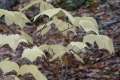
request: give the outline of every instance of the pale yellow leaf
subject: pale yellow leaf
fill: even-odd
[[[18,25],[22,28],[26,25],[24,24],[31,21],[30,20],[26,18],[28,17],[24,16],[26,15],[20,12],[15,11],[13,12],[14,11],[2,10],[3,9],[0,10],[1,14],[0,16],[5,15],[5,20],[8,26],[9,25],[10,25],[14,23]]]
[[[47,80],[47,78],[39,71],[37,71],[35,75],[35,79],[37,80],[41,80],[39,79],[43,80]]]
[[[49,21],[49,22],[38,27],[37,30],[42,30],[41,33],[42,36],[48,32],[51,28],[51,26],[50,26],[53,22],[54,21]],[[47,27],[46,28],[46,26],[47,26]]]
[[[26,10],[35,4],[36,4],[42,1],[43,0],[34,0],[31,2],[22,9],[20,11]]]
[[[62,31],[65,36],[66,36],[68,31],[70,31],[74,32],[75,35],[77,35],[76,31],[75,33],[75,27],[70,24],[66,22],[64,22],[58,19],[59,20],[53,20],[53,21],[58,29],[58,30]]]
[[[8,25],[9,25],[13,24],[14,20],[14,16],[15,17],[12,11],[10,11],[4,10],[5,20],[7,24]]]
[[[83,40],[83,44],[84,43],[88,42],[93,45],[95,40],[95,35],[91,34],[89,35],[84,36]]]
[[[0,36],[1,46],[5,44],[9,44],[10,47],[14,50],[15,50],[20,42],[28,42],[24,39],[20,39],[20,35],[16,34],[15,35],[13,34],[9,35],[8,36],[6,35],[2,35]],[[9,41],[8,42],[8,40],[9,40]]]
[[[62,11],[68,18],[71,23],[74,24],[74,20],[75,20],[73,16],[68,12],[67,11],[62,9]]]
[[[26,73],[31,73],[34,77],[36,80],[41,80],[39,79],[43,80],[47,80],[45,76],[37,69],[37,66],[33,65],[24,65],[22,66],[21,66],[19,71],[18,74],[24,75]]]
[[[11,59],[8,58],[6,58],[2,61],[9,61]]]
[[[2,61],[1,63],[0,61],[0,67],[4,73],[4,74],[13,70],[15,70],[17,73],[19,69],[18,63],[17,65],[15,62],[6,61]]]
[[[30,60],[32,62],[38,57],[42,57],[43,54],[44,56],[44,52],[36,46],[35,45],[32,49],[28,49],[30,48],[24,50],[22,54],[22,58],[26,58]]]
[[[13,24],[13,20],[10,20],[12,19],[8,16],[5,16],[5,20],[7,25],[9,25]]]
[[[25,16],[26,15],[21,12],[14,11],[15,18],[14,23],[18,25],[22,28],[25,26],[25,23],[30,23],[30,20]]]
[[[37,70],[37,66],[33,65],[24,65],[20,67],[18,74],[20,74],[24,75],[24,74],[29,72],[30,73],[34,76],[36,73],[38,69]]]
[[[0,9],[0,17],[4,16],[2,15],[4,14],[2,9]]]
[[[98,34],[99,34],[98,31],[98,30],[92,22],[88,20],[80,20],[80,22],[79,23],[86,32],[90,31],[94,31],[95,32]]]
[[[79,26],[77,27],[81,28],[79,23],[81,19],[80,17],[74,17],[75,19],[74,20],[74,24],[72,25]]]
[[[34,17],[34,22],[39,16],[44,15],[50,16],[48,17],[50,18],[54,16],[54,15],[58,13],[61,9],[60,8],[56,8],[54,9],[48,9],[40,13]]]
[[[43,44],[42,46],[41,44],[39,48],[42,50],[47,50],[48,52],[49,46],[50,45]]]
[[[68,17],[70,22],[73,24],[74,24],[74,20],[75,20],[73,16],[68,12],[60,8],[56,8],[52,9],[48,9],[42,12],[34,17],[34,22],[39,16],[44,15],[50,16],[48,17],[50,18],[57,14],[61,11]]]
[[[60,51],[58,52],[54,55],[53,55],[52,59],[49,60],[50,62],[54,60],[55,59],[60,58],[64,55],[66,51]]]
[[[52,20],[50,21],[49,22],[38,27],[37,30],[40,30],[44,28],[42,27],[49,26],[54,22]]]
[[[81,17],[81,20],[88,20],[92,22],[95,26],[96,27],[98,28],[98,25],[96,21],[93,17]]]
[[[64,45],[55,44],[51,46],[50,47],[51,52],[55,53],[56,54],[60,51],[64,51],[68,52],[66,47],[62,46]]]
[[[53,9],[54,8],[51,4],[47,2],[41,1],[40,6],[40,12],[44,11],[48,9]]]
[[[104,49],[102,48],[106,49],[111,53],[115,52],[114,51],[114,47],[113,44],[112,39],[109,38],[109,37],[102,35],[86,35],[88,36],[84,36],[83,41],[84,43],[88,42],[92,44],[94,43],[92,42],[96,42],[99,48],[100,49]]]
[[[21,80],[16,76],[15,76],[15,80]]]
[[[48,26],[42,30],[41,33],[42,36],[48,32],[51,28],[51,26]]]
[[[40,47],[34,46],[33,48],[33,52],[34,50],[35,52],[45,56],[45,53],[40,49],[38,48]]]
[[[26,33],[22,31],[20,31],[21,33],[21,39],[26,39],[28,41],[33,44],[33,41],[31,36],[30,36]]]
[[[76,59],[84,64],[84,62],[82,58],[81,58],[76,54],[74,54],[74,56]]]
[[[71,49],[75,51],[76,52],[82,52],[80,51],[85,52],[85,47],[86,47],[88,46],[84,43],[80,42],[72,42],[68,44],[67,47],[68,50],[72,50]]]
[[[59,52],[60,51],[64,51],[68,52],[67,48],[62,45],[56,44],[52,45],[48,45],[44,44],[40,46],[41,51],[42,50],[46,50],[51,54],[49,55],[53,55],[55,52],[55,54]]]

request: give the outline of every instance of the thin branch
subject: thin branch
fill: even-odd
[[[5,23],[3,23],[7,29],[10,29],[8,30],[12,31],[12,33],[16,34],[16,32],[11,29],[12,28],[7,27]]]
[[[50,67],[52,71],[57,78],[57,80],[60,80],[60,78],[59,78],[57,73],[56,73],[54,69],[53,71],[53,69],[46,58],[44,57],[43,57],[45,61],[49,67],[49,69]]]
[[[41,32],[43,29],[47,27],[47,23],[51,21],[51,20],[54,16],[50,19],[48,19],[50,20],[46,22],[44,26],[39,32],[38,36],[36,37],[34,41],[36,42],[36,41],[41,34]]]
[[[67,74],[68,68],[69,67],[65,66],[65,73],[64,80],[67,80]]]

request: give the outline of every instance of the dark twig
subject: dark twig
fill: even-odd
[[[45,57],[43,57],[45,61],[54,74],[57,78],[57,80],[61,80],[60,79],[58,76],[58,75],[53,69],[48,61]]]
[[[68,73],[67,75],[68,68],[69,67],[65,66],[65,73],[64,80],[67,80],[67,77]]]

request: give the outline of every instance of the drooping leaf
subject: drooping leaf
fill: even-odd
[[[74,18],[70,13],[63,9],[61,11],[66,15],[71,23],[74,24]]]
[[[48,32],[51,28],[51,26],[50,25],[54,22],[52,21],[47,22],[49,23],[43,24],[43,25],[38,27],[37,30],[41,30],[42,28],[41,34],[42,36]],[[47,27],[46,28],[46,26],[47,26]],[[44,29],[44,27],[45,27],[45,28]]]
[[[111,54],[112,52],[113,54],[114,50],[112,39],[109,38],[109,37],[102,35],[86,35],[88,36],[84,36],[83,41],[84,43],[88,42],[93,45],[94,42],[96,42],[99,48],[99,49],[103,49],[103,48],[108,50]]]
[[[56,8],[54,9],[48,9],[40,13],[34,17],[34,22],[39,16],[44,15],[50,16],[48,17],[50,18],[54,16],[54,15],[58,13],[61,9],[60,8]]]
[[[50,45],[43,44],[42,46],[41,44],[39,48],[44,51],[45,50],[49,51],[48,50]]]
[[[42,25],[37,28],[37,30],[39,30],[46,26],[50,26],[53,22],[52,20],[48,22],[47,23]]]
[[[14,11],[15,12],[11,11],[0,9],[0,14],[1,12],[0,17],[3,15],[5,15],[5,17],[4,17],[7,25],[10,25],[14,23],[18,25],[22,28],[26,25],[24,24],[30,22],[30,20],[25,16],[26,15],[20,12]]]
[[[51,55],[53,55],[52,59],[49,60],[52,61],[57,58],[59,57],[60,58],[66,53],[64,52],[68,52],[67,48],[63,46],[58,44],[53,44],[55,45],[41,45],[41,47],[39,47],[43,50],[47,50]]]
[[[1,63],[0,61],[0,67],[4,73],[4,74],[13,70],[15,70],[17,73],[19,69],[18,63],[17,65],[15,62],[6,61],[2,61]]]
[[[31,2],[22,9],[21,10],[21,11],[26,10],[35,4],[39,3],[43,0],[34,0]]]
[[[37,80],[41,79],[42,80],[49,80],[38,70],[35,75],[35,79]]]
[[[66,47],[63,46],[58,44],[50,45],[46,45],[44,44],[40,46],[40,49],[45,50],[47,50],[52,56],[55,52],[55,54],[59,52],[60,51],[66,51],[67,53],[67,51]]]
[[[91,31],[93,31],[97,33],[98,34],[99,34],[98,31],[97,26],[96,28],[96,24],[95,26],[91,21],[87,20],[80,20],[80,22],[79,23],[86,32]]]
[[[74,17],[74,24],[72,24],[79,27],[80,29],[81,27],[79,23],[81,19],[80,17]]]
[[[75,31],[75,26],[74,28],[71,24],[64,22],[63,21],[60,25],[56,26],[58,29],[58,30],[62,31],[65,36],[66,36],[68,30],[69,31],[73,31],[75,34],[76,36],[77,34]]]
[[[44,11],[48,9],[53,9],[54,7],[49,3],[42,1],[41,0],[40,7],[40,12]]]
[[[36,46],[35,46],[31,49],[29,48],[24,50],[22,54],[22,58],[26,58],[30,60],[32,62],[38,57],[42,57],[44,54],[44,52]]]
[[[81,51],[85,52],[85,49],[84,48],[88,46],[84,43],[80,42],[72,42],[68,44],[67,47],[68,50],[72,50],[71,49],[75,51],[76,52],[81,52]]]
[[[42,36],[48,32],[51,28],[51,26],[48,26],[42,30],[41,33]]]
[[[16,76],[14,76],[15,80],[21,80]]]
[[[30,23],[30,20],[25,16],[26,15],[20,12],[16,12],[15,10],[14,14],[15,18],[14,23],[18,25],[22,28],[25,26],[25,23]],[[19,19],[19,20],[18,21],[18,19]]]
[[[84,62],[82,58],[81,58],[76,54],[74,54],[74,56],[76,59],[84,64]]]
[[[21,33],[21,39],[24,39],[28,41],[33,44],[33,41],[31,36],[30,36],[26,33],[22,31],[20,31]]]
[[[47,80],[47,79],[37,68],[37,66],[33,65],[24,65],[22,66],[21,66],[19,71],[18,74],[24,75],[26,73],[31,73],[34,77],[36,80],[41,80],[39,79],[43,80]]]
[[[40,12],[41,12],[48,9],[53,9],[54,8],[50,3],[46,2],[45,2],[42,0],[35,0],[31,2],[22,9],[21,10],[21,11],[26,10],[32,6],[38,3],[40,3]]]
[[[20,42],[26,42],[26,43],[28,42],[24,39],[21,39],[20,36],[21,35],[15,34],[16,35],[12,34],[10,35],[6,36],[8,35],[1,35],[0,38],[1,43],[0,41],[1,45],[1,46],[5,44],[9,44],[10,47],[14,50],[15,50]],[[9,41],[8,42],[8,40],[9,40]]]
[[[98,25],[96,21],[93,17],[81,17],[81,20],[88,20],[92,22],[95,26],[96,27],[98,28]]]
[[[58,52],[54,55],[53,55],[52,59],[49,60],[50,62],[54,60],[55,59],[60,58],[64,55],[66,51],[60,51]]]
[[[58,19],[54,20],[53,21],[56,26],[57,29],[58,27],[58,31],[59,30],[66,36],[68,31],[70,31],[74,32],[75,35],[77,35],[76,30],[75,32],[75,27],[68,23]]]
[[[69,21],[73,24],[74,22],[74,18],[71,14],[64,10],[60,8],[56,8],[52,9],[48,9],[40,13],[34,17],[34,22],[39,16],[44,15],[50,16],[48,17],[51,18],[55,15],[59,13],[61,11],[68,17]]]

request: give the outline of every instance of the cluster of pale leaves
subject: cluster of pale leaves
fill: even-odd
[[[17,75],[23,75],[27,73],[31,73],[34,77],[36,80],[42,79],[43,80],[47,80],[45,76],[44,78],[44,76],[37,68],[37,66],[33,65],[24,65],[20,67],[19,67],[17,63],[8,61],[3,61],[1,62],[0,63],[0,67],[4,73],[4,74],[13,70],[17,72]],[[10,76],[14,76],[15,80],[21,80],[16,76],[12,75]],[[6,77],[5,75],[4,77]]]
[[[49,18],[49,22],[38,27],[37,30],[43,30],[40,32],[42,36],[48,32],[51,28],[51,24],[54,23],[56,28],[60,31],[65,35],[66,35],[68,31],[73,31],[77,36],[77,34],[75,31],[76,26],[80,28],[85,30],[87,32],[93,31],[97,34],[90,34],[83,37],[83,42],[73,42],[69,43],[66,47],[62,45],[57,44],[51,45],[45,45],[47,44],[40,45],[40,47],[35,46],[32,48],[28,48],[24,50],[22,54],[22,58],[26,58],[30,60],[32,62],[38,57],[42,57],[46,58],[45,53],[42,51],[46,50],[51,54],[49,55],[54,56],[48,61],[52,61],[58,58],[61,59],[61,58],[66,52],[69,53],[73,54],[75,58],[83,63],[84,63],[82,59],[76,54],[80,52],[85,52],[85,48],[90,48],[86,45],[86,41],[87,42],[93,45],[95,41],[100,49],[106,49],[111,53],[115,52],[114,51],[113,44],[112,40],[108,37],[103,35],[99,35],[98,27],[97,23],[95,19],[91,17],[74,17],[68,12],[67,11],[60,8],[54,8],[51,4],[47,3],[42,0],[34,0],[23,8],[20,12],[14,11],[15,12],[0,9],[0,17],[4,15],[5,20],[7,25],[12,25],[10,24],[14,23],[18,25],[22,28],[24,27],[25,23],[30,22],[28,18],[21,12],[24,10],[26,10],[33,5],[37,3],[40,3],[40,13],[34,17],[34,21],[40,16],[47,15]],[[2,69],[4,73],[14,70],[16,71],[18,75],[20,74],[22,75],[28,72],[32,74],[34,76],[36,80],[42,79],[43,80],[48,80],[40,72],[35,65],[24,65],[19,68],[19,66],[14,62],[6,61],[2,61],[0,64],[0,68]],[[29,42],[33,44],[33,42],[32,37],[31,37],[27,34],[24,32],[20,31],[21,33],[21,35],[16,34],[8,35],[0,35],[0,46],[4,45],[5,44],[9,44],[10,47],[14,50],[15,50],[20,42],[24,42],[28,43]],[[68,18],[69,22],[66,22],[61,20],[57,18],[56,14],[59,14],[60,12],[64,13]],[[14,80],[20,80],[15,76],[16,79]],[[9,42],[7,41],[9,38]]]

